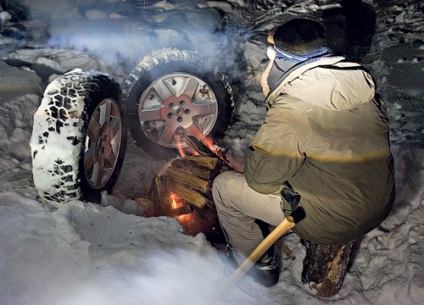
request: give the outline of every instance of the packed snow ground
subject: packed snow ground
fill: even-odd
[[[75,51],[58,52],[53,56],[34,56],[27,61],[33,64],[42,62],[53,68],[44,79],[34,72],[36,66],[12,67],[0,60],[0,275],[0,305],[106,304],[207,304],[212,301],[218,304],[323,304],[329,301],[317,299],[311,290],[299,281],[305,250],[293,233],[282,239],[294,253],[295,260],[280,254],[283,265],[279,283],[271,288],[263,288],[248,277],[243,278],[239,285],[221,295],[216,295],[222,283],[233,270],[224,263],[216,249],[209,244],[204,235],[190,236],[184,234],[182,228],[175,219],[163,217],[155,218],[140,218],[135,201],[126,198],[135,198],[148,188],[151,178],[165,163],[153,160],[129,142],[123,173],[112,196],[105,195],[101,205],[78,201],[57,207],[48,206],[37,200],[37,194],[32,181],[29,141],[32,129],[32,117],[40,102],[46,80],[70,65],[94,66],[100,70],[104,67],[96,61]],[[424,162],[422,113],[423,79],[424,68],[422,62],[423,45],[408,49],[408,57],[399,47],[384,48],[384,52],[371,63],[382,85],[391,117],[392,152],[395,158],[397,189],[397,199],[392,213],[381,226],[365,236],[356,250],[343,287],[332,300],[334,304],[421,304],[424,297]],[[246,145],[263,119],[264,107],[257,107],[254,99],[243,101],[238,107],[239,120],[229,132],[226,140],[236,153]],[[254,41],[245,42],[246,52],[252,59],[252,65],[257,68],[263,57],[261,46]],[[155,9],[163,8],[171,16],[171,3],[161,0]],[[1,46],[12,46],[9,37],[1,36]],[[220,4],[228,11],[228,4],[240,3],[244,1],[224,1]],[[3,26],[9,19],[3,11],[0,17]],[[399,14],[404,22],[408,15],[406,11]],[[249,91],[252,96],[261,94]]]

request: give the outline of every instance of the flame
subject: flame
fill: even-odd
[[[216,153],[216,147],[212,138],[213,137],[207,136],[205,136],[201,141],[204,145],[210,149],[213,153]]]
[[[183,206],[183,204],[181,202],[181,198],[176,194],[172,192],[170,194],[171,201],[171,205],[172,209],[176,209]]]
[[[183,159],[186,155],[186,154],[183,148],[182,147],[181,143],[182,142],[178,141],[177,149],[178,149],[179,154]]]
[[[188,147],[183,147],[183,145],[181,139],[182,138],[177,138],[177,149],[179,154],[181,158],[184,158],[187,154],[194,155],[198,155],[200,154],[193,149],[194,148]]]
[[[183,207],[184,205],[183,199],[176,194],[172,192],[170,193],[171,203],[171,208],[173,209],[177,209]],[[174,217],[177,218],[182,225],[184,222],[188,222],[191,218],[191,214],[185,214],[181,215]]]

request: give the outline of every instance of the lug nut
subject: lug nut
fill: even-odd
[[[168,113],[167,116],[169,119],[173,118],[174,117],[173,113]]]
[[[179,116],[177,119],[178,122],[182,122],[183,121],[183,117]]]
[[[183,106],[185,104],[184,100],[181,100],[179,103],[180,106]]]
[[[184,113],[188,115],[189,114],[191,113],[190,109],[186,109],[185,108]]]
[[[176,105],[172,102],[170,103],[169,104],[169,108],[172,108]]]

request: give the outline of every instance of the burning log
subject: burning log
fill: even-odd
[[[174,181],[179,181],[190,186],[191,187],[205,194],[207,194],[210,188],[210,181],[206,180],[204,180],[193,175],[189,172],[181,169],[182,168],[176,168],[172,166],[169,166],[165,171],[164,175],[167,176],[171,177]]]
[[[189,135],[188,135],[185,140],[186,144],[190,146],[192,148],[198,153],[202,156],[217,157],[218,157],[217,163],[218,162],[217,166],[218,166],[224,170],[228,170],[232,167],[228,165],[228,161],[225,156],[222,150],[218,149],[216,149],[213,151],[193,136]]]
[[[190,204],[194,205],[198,208],[202,208],[207,204],[209,200],[205,197],[199,193],[192,189],[182,184],[175,181],[174,181],[172,185],[173,189],[173,192]]]
[[[157,215],[157,212],[155,212],[155,208],[153,200],[152,200],[148,198],[135,198],[134,200],[137,202],[138,206],[142,209],[142,213],[138,214],[138,212],[136,215],[147,217],[153,217]]]
[[[168,199],[166,194],[165,196],[166,191],[166,187],[163,184],[162,179],[160,176],[156,176],[153,180],[153,181],[149,194],[149,196],[153,203],[153,215],[149,215],[152,216],[158,216],[163,214],[164,209],[168,203]]]
[[[198,155],[188,155],[178,159],[173,160],[164,170],[162,174],[153,180],[152,191],[155,210],[160,212],[156,216],[168,216],[177,218],[188,234],[196,234],[200,232],[214,234],[219,231],[219,223],[216,208],[213,202],[211,191],[214,178],[220,173],[231,168],[227,165],[222,157],[202,143],[193,137],[189,136],[186,142]]]
[[[204,156],[211,156],[215,155],[208,147],[199,141],[193,136],[188,135],[185,140],[186,144],[188,145],[196,151],[199,155]]]
[[[218,161],[218,158],[216,157],[204,156],[198,155],[200,156],[194,156],[188,155],[184,157],[184,160],[191,161],[192,161],[199,167],[203,167],[213,170],[215,169]]]
[[[173,192],[172,192],[169,197],[170,203],[171,201],[171,206],[168,206],[169,208],[167,212],[168,217],[169,216],[176,217],[181,217],[182,215],[186,215],[192,213],[193,211],[191,205],[185,204],[183,199]]]
[[[222,152],[219,156],[217,152],[221,150],[213,151],[194,137],[189,135],[186,139],[186,143],[200,155],[192,156],[186,156],[182,159],[177,159],[172,161],[170,166],[165,170],[164,176],[168,177],[172,180],[171,187],[173,192],[198,208],[203,208],[206,204],[208,208],[216,213],[211,194],[211,186],[214,178],[221,172],[231,168],[225,163]],[[212,141],[209,137],[208,140]]]
[[[190,173],[201,179],[209,179],[211,174],[211,169],[215,169],[214,168],[208,169],[210,168],[202,167],[197,165],[195,159],[190,160],[185,158],[183,159],[176,159],[171,162],[171,166],[181,169]]]
[[[217,212],[211,199],[210,188],[211,181],[199,178],[180,168],[171,165],[165,169],[164,174],[154,179],[152,188],[157,189],[152,193],[156,194],[155,199],[161,201],[155,204],[155,206],[161,206],[162,210],[157,216],[167,216],[176,218],[185,229],[186,234],[195,235],[201,232],[207,234],[211,234],[215,231],[218,224]]]
[[[152,190],[152,199],[155,203],[155,212],[159,215],[167,215],[172,216],[176,213],[175,208],[169,210],[169,194],[172,192],[189,204],[198,209],[203,209],[206,205],[208,210],[214,210],[209,207],[214,205],[211,201],[211,186],[212,182],[211,177],[217,163],[217,157],[192,156],[188,156],[182,159],[176,159],[172,161],[170,165],[166,168],[161,176],[157,176],[153,181]]]

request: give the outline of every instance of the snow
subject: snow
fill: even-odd
[[[42,203],[39,199],[33,182],[31,157],[29,144],[33,123],[33,116],[40,103],[45,82],[34,70],[39,71],[35,65],[17,68],[0,62],[0,305],[113,304],[324,304],[330,302],[336,304],[355,304],[402,305],[421,304],[424,297],[424,179],[423,118],[423,45],[396,46],[385,35],[377,36],[375,45],[385,50],[369,64],[378,80],[390,114],[392,149],[395,160],[397,199],[392,212],[382,225],[363,237],[357,248],[341,291],[329,300],[318,299],[310,288],[301,283],[300,276],[305,251],[297,236],[289,234],[282,239],[295,255],[294,260],[281,253],[283,265],[279,283],[271,288],[263,288],[246,275],[237,286],[222,292],[221,285],[233,270],[221,257],[221,253],[201,233],[195,236],[186,235],[176,219],[167,217],[145,218],[134,198],[140,197],[154,175],[163,167],[164,162],[154,160],[129,143],[123,172],[112,195],[103,195],[101,204],[77,201],[55,207]],[[239,121],[234,124],[223,141],[239,159],[243,157],[240,153],[251,139],[262,122],[265,109],[260,103],[261,95],[252,77],[245,88],[240,87],[237,111]],[[93,66],[101,70],[107,69],[102,62],[86,56],[78,50],[40,54],[41,50],[21,51],[21,58],[32,64],[44,63],[53,69],[47,77],[62,73],[70,67]],[[376,33],[398,30],[392,23],[417,23],[420,17],[411,6],[403,1],[385,10],[378,18],[387,18]],[[239,44],[247,48],[243,56],[252,57],[250,68],[254,71],[263,68],[262,44],[253,39]],[[168,18],[181,10],[171,1],[159,1],[146,8],[146,14],[167,13],[154,18]],[[206,1],[202,9],[221,8],[226,13],[245,7],[247,1]],[[329,1],[305,1],[289,9],[299,14],[335,6]],[[0,35],[1,55],[15,42],[18,47],[21,42]],[[75,18],[76,11],[64,1],[54,3]],[[265,22],[258,25],[257,31],[268,30],[273,21],[264,17]],[[2,27],[11,19],[9,11],[0,12]],[[102,9],[87,11],[92,18],[102,18]],[[38,13],[48,11],[44,0],[42,5],[34,8]],[[59,10],[53,10],[52,19],[60,19]],[[194,21],[187,17],[200,15],[183,13],[184,20]],[[408,40],[412,41],[412,31],[406,31]],[[217,18],[214,14],[207,26]],[[108,4],[121,1],[102,1]]]
[[[32,193],[10,192],[2,192],[1,197],[1,248],[0,252],[2,276],[0,290],[2,304],[134,304],[142,300],[150,304],[165,304],[180,298],[183,305],[191,296],[186,292],[192,289],[200,293],[207,288],[217,285],[224,268],[214,250],[207,244],[203,235],[190,237],[181,233],[182,229],[175,219],[163,218],[146,218],[125,214],[110,206],[106,207],[78,201],[65,205],[54,211],[43,208]],[[185,281],[180,280],[183,274]]]

